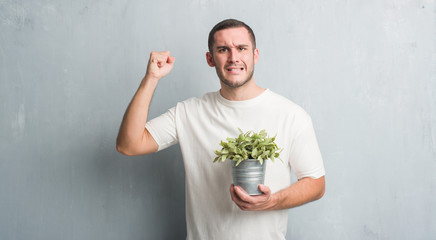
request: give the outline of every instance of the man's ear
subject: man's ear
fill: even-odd
[[[207,62],[210,67],[215,67],[215,65],[212,54],[209,52],[206,53],[206,58]]]
[[[255,65],[258,61],[259,57],[259,50],[256,48],[254,51],[254,63]]]

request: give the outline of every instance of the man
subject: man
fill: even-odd
[[[287,227],[287,209],[321,198],[324,193],[324,168],[310,117],[299,106],[269,90],[256,85],[253,74],[259,55],[253,31],[245,23],[230,18],[217,24],[209,33],[209,52],[205,53],[208,66],[215,67],[221,86],[219,91],[205,94],[201,99],[193,98],[179,103],[164,114],[147,122],[147,115],[151,99],[159,80],[170,72],[176,60],[167,52],[151,52],[146,74],[141,83],[124,116],[117,140],[117,150],[126,155],[138,155],[156,152],[179,142],[183,157],[186,174],[186,215],[188,239],[285,239]],[[276,144],[283,149],[281,155],[282,161],[268,162],[265,179],[265,185],[259,185],[259,190],[265,194],[250,197],[240,187],[232,185],[231,167],[229,161],[222,163],[213,163],[215,149],[219,149],[220,140],[238,135],[238,127],[244,130],[259,131],[264,128],[271,135],[277,135]],[[292,166],[299,180],[290,186],[290,172]]]

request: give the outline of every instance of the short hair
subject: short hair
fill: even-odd
[[[214,34],[219,31],[222,30],[232,28],[244,27],[248,31],[253,45],[253,49],[257,48],[256,47],[256,44],[255,35],[253,31],[248,25],[241,21],[234,19],[227,19],[220,22],[213,27],[209,34],[208,41],[208,45],[209,51],[212,55],[213,53],[212,49],[213,47],[214,42],[215,44]]]

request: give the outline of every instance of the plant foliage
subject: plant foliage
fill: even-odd
[[[245,133],[240,129],[238,128],[240,135],[236,138],[227,138],[227,142],[220,141],[220,145],[223,147],[220,151],[216,150],[215,153],[217,156],[214,160],[214,162],[223,162],[227,159],[229,159],[236,162],[236,167],[243,161],[249,159],[257,159],[262,165],[264,160],[269,159],[273,161],[277,158],[281,159],[278,157],[282,149],[279,149],[274,141],[275,141],[276,136],[272,137],[273,138],[268,137],[266,131],[262,130],[258,133],[253,132],[249,131]]]

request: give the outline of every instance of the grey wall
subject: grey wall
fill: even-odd
[[[149,115],[155,117],[185,98],[217,90],[219,86],[214,69],[208,67],[205,60],[207,34],[211,27],[220,20],[231,17],[246,21],[257,34],[261,57],[256,69],[256,82],[291,99],[305,108],[313,117],[327,172],[327,192],[322,200],[289,211],[288,239],[436,239],[436,35],[436,6],[434,0],[276,1],[193,0],[189,1],[60,1],[0,0],[0,239],[181,239],[185,238],[184,191],[184,173],[178,145],[149,156],[125,157],[115,152],[115,139],[122,116],[145,71],[149,52],[153,50],[171,50],[177,61],[173,72],[159,84]]]

